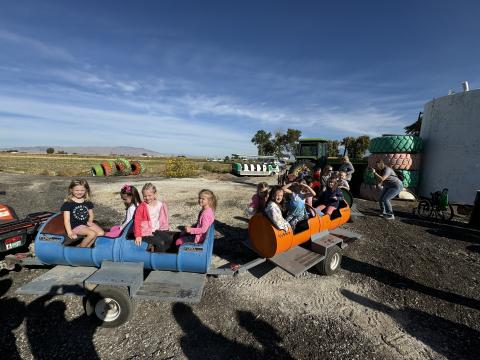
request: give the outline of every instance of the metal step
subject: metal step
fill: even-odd
[[[84,291],[83,282],[91,275],[99,269],[91,267],[75,267],[59,265],[57,266],[16,290],[16,294],[32,294],[36,295],[59,294],[84,295]]]
[[[297,246],[285,252],[268,259],[268,260],[294,276],[297,276],[306,271],[317,264],[325,258],[325,256],[314,252],[304,248],[300,246]]]
[[[196,303],[200,302],[206,277],[206,274],[182,272],[160,271],[152,271],[137,292],[132,296],[136,299],[156,300],[174,302],[183,302]]]

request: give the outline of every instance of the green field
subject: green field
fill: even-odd
[[[110,157],[62,154],[53,154],[49,155],[45,154],[7,153],[0,153],[0,171],[4,172],[56,176],[87,176],[91,175],[91,167],[94,165],[106,160],[115,160],[115,158]],[[139,160],[144,163],[146,167],[145,176],[154,175],[164,176],[167,162],[178,158],[151,157],[147,158],[141,157],[124,157],[130,160]],[[186,159],[192,166],[195,170],[196,175],[206,172],[228,173],[232,167],[229,163],[207,162],[205,160],[193,159]]]

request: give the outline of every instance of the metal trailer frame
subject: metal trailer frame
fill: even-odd
[[[267,261],[281,268],[294,276],[298,276],[316,265],[321,272],[328,275],[339,270],[341,259],[341,250],[345,249],[350,242],[362,238],[358,234],[342,229],[337,229],[316,234],[311,238],[311,249],[299,245],[271,258],[257,258],[238,267],[229,266],[218,268],[210,268],[207,273],[180,272],[159,270],[151,270],[145,278],[144,262],[123,262],[103,261],[100,268],[62,265],[58,265],[16,290],[16,294],[42,295],[70,295],[83,296],[86,315],[95,315],[103,327],[116,327],[129,320],[133,314],[133,300],[150,300],[176,302],[200,303],[207,275],[220,276],[232,276],[244,273]],[[27,258],[22,261],[22,265],[43,265],[34,258]],[[246,245],[250,247],[247,240]]]

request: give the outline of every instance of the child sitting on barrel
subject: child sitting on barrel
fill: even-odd
[[[284,191],[281,186],[273,186],[269,194],[267,205],[265,209],[265,213],[274,226],[280,230],[284,230],[285,232],[289,231],[291,227],[289,223],[285,220],[283,216],[284,204]]]
[[[325,191],[321,195],[319,198],[320,205],[315,208],[319,210],[321,215],[323,215],[322,211],[326,210],[325,211],[326,214],[331,215],[334,210],[338,209],[341,200],[343,202],[343,195],[342,191],[338,187],[338,183],[336,177],[330,177],[327,182],[327,186]]]
[[[305,204],[307,197],[312,197],[316,195],[315,191],[303,180],[300,182],[289,183],[283,187],[284,192],[290,195],[288,203],[288,211],[286,219],[294,230],[297,224],[297,223],[308,218],[307,210]]]

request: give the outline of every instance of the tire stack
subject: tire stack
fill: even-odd
[[[91,171],[92,176],[118,176],[139,175],[145,172],[145,166],[142,162],[138,161],[130,161],[124,158],[118,158],[115,160],[104,161],[98,164],[92,166]]]
[[[386,166],[390,167],[403,176],[403,187],[414,192],[419,183],[420,153],[422,146],[422,141],[420,137],[408,135],[384,135],[384,136],[372,139],[369,146],[369,150],[371,154],[368,159],[368,166],[371,168],[375,167],[376,161],[383,160]],[[376,178],[372,172],[367,169],[364,171],[363,182],[360,188],[360,196],[365,199],[374,201],[378,201],[383,187],[377,183]]]

